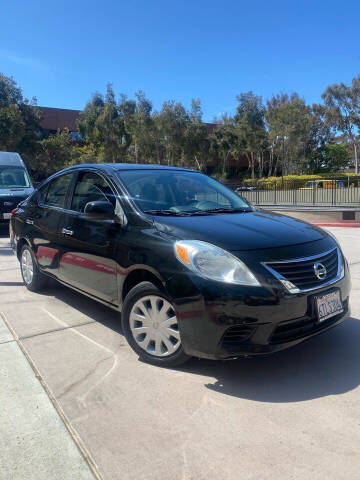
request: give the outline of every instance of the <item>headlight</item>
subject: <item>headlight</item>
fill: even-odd
[[[256,278],[243,262],[223,249],[202,241],[192,240],[186,240],[175,242],[175,253],[178,260],[191,270],[202,277],[227,283],[254,286],[261,286]]]

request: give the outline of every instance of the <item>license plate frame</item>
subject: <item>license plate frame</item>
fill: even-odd
[[[318,322],[323,322],[343,312],[344,310],[341,297],[341,293],[339,289],[337,289],[315,297],[315,310]]]

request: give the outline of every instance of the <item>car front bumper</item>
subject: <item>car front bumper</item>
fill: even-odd
[[[244,356],[255,356],[273,353],[285,349],[313,336],[325,331],[343,322],[350,315],[349,298],[351,283],[347,265],[344,277],[332,285],[305,293],[291,294],[280,289],[276,290],[248,288],[247,290],[235,285],[226,285],[197,278],[195,288],[190,280],[181,279],[177,276],[168,283],[167,288],[169,295],[173,298],[176,308],[183,348],[187,354],[210,359],[226,359]],[[322,322],[318,321],[315,309],[315,297],[336,290],[340,290],[343,312]]]

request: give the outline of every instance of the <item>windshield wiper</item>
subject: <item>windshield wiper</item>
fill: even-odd
[[[249,208],[230,208],[218,207],[220,208],[216,208],[205,210],[200,210],[196,212],[192,212],[192,215],[205,215],[215,213],[242,213],[249,212],[253,211]]]
[[[174,216],[184,216],[207,215],[223,213],[241,213],[253,211],[248,208],[229,208],[219,207],[215,208],[206,210],[179,211],[167,210],[146,210],[145,213],[153,215]]]
[[[145,213],[153,215],[175,216],[185,216],[189,214],[186,212],[181,212],[170,210],[146,210]]]

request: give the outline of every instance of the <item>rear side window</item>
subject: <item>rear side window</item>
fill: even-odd
[[[67,191],[73,176],[72,174],[67,174],[56,178],[49,183],[47,187],[47,191],[44,196],[43,203],[47,205],[62,208],[64,208],[65,204],[65,200]]]

